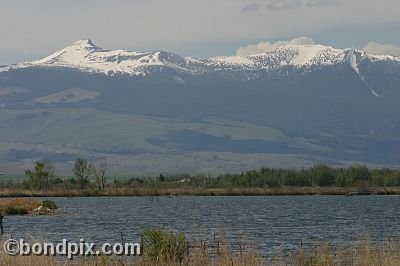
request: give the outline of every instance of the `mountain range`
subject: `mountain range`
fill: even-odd
[[[114,173],[153,174],[163,172],[219,173],[240,171],[263,166],[288,167],[303,167],[317,163],[340,165],[359,163],[371,165],[398,166],[400,159],[400,104],[400,57],[371,55],[357,49],[341,49],[320,45],[285,45],[261,54],[246,56],[215,57],[207,59],[184,57],[163,51],[147,52],[133,52],[125,50],[109,50],[98,47],[91,40],[82,40],[39,60],[0,67],[0,172],[20,172],[34,161],[43,159],[55,161],[58,171],[69,174],[74,158],[83,157],[95,161],[107,161]]]

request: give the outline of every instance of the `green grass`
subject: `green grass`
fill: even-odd
[[[142,233],[143,245],[143,249],[145,252],[146,259],[148,259],[150,263],[155,264],[159,263],[163,261],[174,261],[181,264],[185,256],[188,248],[186,239],[183,233],[175,233],[166,231],[159,229],[147,229]]]

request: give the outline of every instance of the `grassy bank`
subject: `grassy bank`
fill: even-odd
[[[222,243],[218,248],[208,246],[203,244],[191,249],[189,253],[183,252],[179,253],[179,248],[175,243],[173,247],[168,243],[163,242],[163,244],[157,243],[158,250],[154,253],[153,247],[144,248],[144,255],[137,257],[113,256],[75,257],[72,261],[64,257],[40,256],[33,255],[25,256],[10,256],[0,249],[0,265],[11,266],[42,266],[63,265],[98,266],[115,265],[126,266],[130,265],[145,266],[172,266],[176,265],[185,266],[259,266],[263,265],[280,266],[355,266],[396,266],[400,265],[400,247],[397,243],[387,242],[379,246],[372,244],[367,241],[360,241],[351,246],[345,247],[326,245],[322,245],[314,249],[306,250],[302,248],[289,252],[284,255],[276,255],[272,257],[262,257],[258,251],[251,245],[247,245],[243,244],[240,251],[233,251],[229,243]]]
[[[299,195],[347,195],[350,193],[354,193],[378,195],[400,195],[400,187],[382,187],[366,188],[342,187],[289,187],[267,188],[209,188],[203,189],[202,188],[184,187],[167,188],[159,187],[153,188],[149,187],[133,188],[108,188],[103,191],[88,189],[81,190],[79,189],[53,189],[48,191],[13,188],[4,189],[0,189],[0,197],[85,197],[108,196],[268,196]]]

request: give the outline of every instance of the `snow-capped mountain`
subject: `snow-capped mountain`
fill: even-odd
[[[318,162],[341,164],[348,161],[376,164],[397,165],[400,160],[400,84],[400,58],[391,56],[375,56],[356,49],[341,49],[320,45],[285,45],[264,53],[248,56],[233,56],[198,59],[161,51],[151,52],[134,52],[123,50],[106,50],[95,45],[89,40],[81,40],[40,60],[0,67],[0,166],[46,158],[64,163],[70,172],[68,161],[79,157],[108,159],[128,167],[139,161],[139,168],[159,172],[166,170],[172,172],[201,171],[210,169],[223,172],[253,168],[265,165],[295,166]],[[193,168],[179,169],[180,162]]]
[[[112,74],[116,73],[134,75],[142,75],[146,74],[145,69],[152,66],[164,66],[185,71],[189,70],[188,64],[193,63],[194,65],[197,61],[184,58],[177,55],[161,51],[153,52],[134,52],[123,50],[115,50],[111,51],[98,47],[90,40],[80,40],[65,48],[56,52],[51,55],[36,61],[12,65],[2,69],[3,71],[11,69],[15,69],[31,67],[64,67],[78,69],[82,71],[108,74]]]
[[[271,51],[257,55],[245,56],[214,57],[209,59],[198,59],[190,57],[182,57],[175,54],[162,51],[150,52],[133,52],[125,50],[109,50],[98,47],[92,41],[87,39],[78,41],[67,47],[58,51],[51,55],[36,61],[12,65],[0,68],[0,71],[32,67],[61,67],[72,68],[87,72],[102,73],[108,75],[120,74],[137,75],[146,75],[151,74],[151,69],[155,67],[163,67],[186,73],[195,74],[199,74],[216,71],[278,71],[283,69],[292,68],[299,70],[308,69],[314,67],[319,67],[339,65],[349,65],[359,74],[358,64],[362,61],[371,61],[376,62],[385,61],[400,62],[400,58],[391,56],[379,56],[369,55],[359,50],[353,49],[336,49],[330,46],[316,45],[285,45]]]

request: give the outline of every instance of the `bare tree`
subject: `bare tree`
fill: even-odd
[[[102,161],[97,169],[93,164],[91,167],[93,174],[95,175],[97,184],[100,191],[104,191],[105,185],[107,181],[105,176],[107,169],[107,163]]]
[[[91,173],[92,169],[92,168],[87,160],[79,158],[75,162],[73,170],[74,173],[78,179],[79,180],[80,188],[83,190],[85,187],[89,182],[89,177]]]

